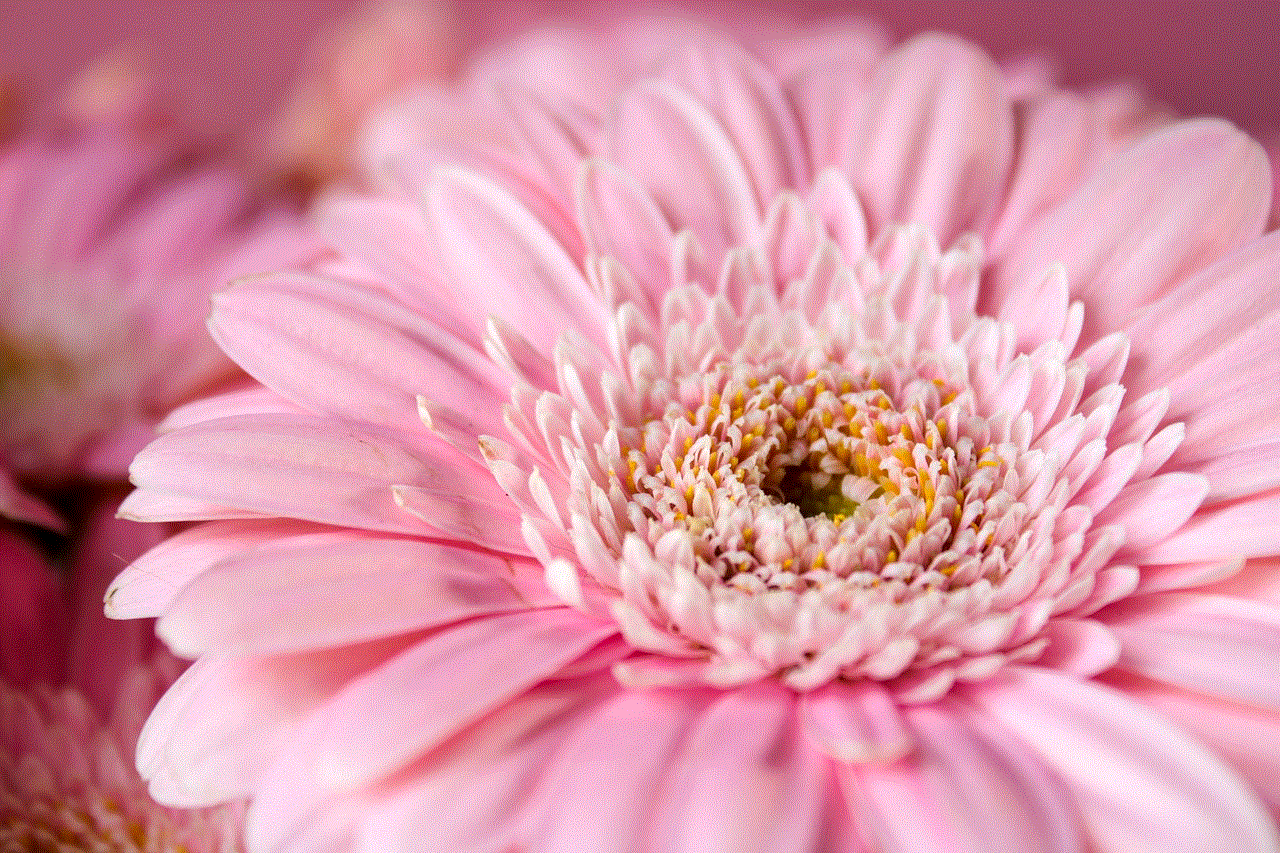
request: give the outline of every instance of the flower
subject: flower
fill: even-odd
[[[195,155],[176,133],[136,133],[104,124],[87,123],[62,132],[32,130],[0,154],[0,452],[0,515],[57,528],[62,522],[33,491],[50,492],[73,480],[122,481],[133,454],[151,438],[155,423],[174,406],[235,377],[235,368],[214,346],[202,324],[210,292],[228,278],[302,260],[315,250],[291,211],[261,202],[232,170]]]
[[[130,758],[144,717],[181,668],[178,661],[156,646],[145,623],[109,624],[96,604],[119,560],[135,556],[156,540],[158,531],[112,518],[114,502],[96,512],[68,567],[73,590],[64,589],[62,580],[35,549],[11,531],[0,530],[6,617],[0,636],[0,837],[0,850],[60,853],[230,853],[239,849],[243,804],[193,811],[163,807],[151,799]]]
[[[729,42],[708,39],[622,86],[600,112],[546,93],[514,94],[519,144],[441,162],[439,149],[418,149],[412,108],[378,126],[389,189],[380,196],[331,201],[320,219],[339,257],[235,286],[217,296],[210,326],[222,349],[263,386],[180,410],[134,462],[127,517],[204,522],[166,541],[121,574],[107,596],[112,616],[157,616],[160,637],[195,663],[156,708],[140,740],[139,764],[159,799],[192,804],[249,796],[249,849],[620,851],[1275,850],[1280,721],[1276,406],[1279,237],[1264,234],[1272,181],[1262,148],[1225,122],[1199,119],[1143,132],[1096,99],[1007,79],[980,50],[954,38],[927,34],[867,64],[824,62],[782,74]]]

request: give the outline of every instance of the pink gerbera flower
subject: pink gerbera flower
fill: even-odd
[[[985,55],[957,39],[926,35],[877,60],[774,71],[735,46],[711,40],[623,87],[601,113],[544,93],[518,100],[520,146],[444,166],[402,144],[385,197],[334,201],[322,218],[341,259],[242,283],[217,297],[211,327],[223,350],[265,386],[186,408],[135,462],[125,515],[152,520],[209,520],[163,543],[119,577],[107,602],[115,617],[158,615],[160,636],[195,663],[158,706],[140,740],[139,765],[159,799],[193,805],[248,795],[251,850],[631,851],[1272,851],[1280,849],[1270,809],[1280,806],[1280,650],[1277,405],[1280,239],[1264,233],[1272,184],[1263,150],[1225,122],[1200,119],[1123,143],[1104,104],[1045,87],[1011,85]],[[384,123],[380,151],[398,150]]]

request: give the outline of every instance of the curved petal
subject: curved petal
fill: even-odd
[[[199,575],[179,593],[156,625],[157,632],[177,654],[192,657],[204,654],[271,654],[337,646],[437,627],[473,617],[529,608],[532,604],[513,587],[510,561],[475,550],[415,539],[372,538],[344,531],[297,538],[230,557]]]
[[[646,80],[616,101],[607,146],[613,157],[650,192],[676,231],[691,230],[707,252],[711,267],[716,269],[725,250],[744,243],[762,222],[762,208],[743,162],[727,132],[702,103],[671,82]]]
[[[861,193],[874,234],[891,222],[920,222],[932,230],[942,245],[948,244],[963,231],[979,227],[989,219],[1002,196],[1012,157],[1013,120],[1001,73],[985,54],[959,39],[933,34],[907,41],[883,60],[872,81],[859,134],[843,164]]]
[[[764,683],[727,692],[694,725],[660,792],[648,849],[685,853],[772,853],[811,849],[819,835],[828,761],[801,738],[794,717],[794,694],[776,685]]]
[[[1037,313],[1029,286],[1055,262],[1064,265],[1073,296],[1085,303],[1083,345],[1105,336],[1145,304],[1262,233],[1269,197],[1266,157],[1256,143],[1223,121],[1196,119],[1153,134],[1102,165],[1085,184],[1032,228],[994,269],[980,310],[1017,324]]]
[[[1113,606],[1103,617],[1121,640],[1121,667],[1154,680],[1280,712],[1280,607],[1267,603],[1208,594],[1171,592],[1139,596]]]
[[[243,282],[215,296],[209,331],[225,352],[261,382],[309,411],[356,422],[390,425],[411,432],[424,430],[416,400],[420,394],[477,422],[480,432],[489,433],[502,429],[501,407],[509,393],[510,379],[483,354],[422,315],[371,288],[298,274],[278,274]]]
[[[1070,787],[1087,831],[1100,849],[1158,853],[1173,849],[1228,850],[1243,853],[1274,853],[1280,843],[1271,819],[1244,782],[1201,745],[1141,705],[1110,688],[1048,671],[1028,668],[1011,668],[999,677],[966,691],[979,708],[1022,740]]]
[[[858,811],[865,816],[872,834],[886,853],[913,853],[925,850],[945,850],[960,853],[983,853],[994,850],[1043,851],[1047,853],[1081,853],[1085,850],[1071,800],[1060,780],[1011,736],[999,734],[950,701],[934,706],[917,706],[904,711],[919,749],[910,758],[884,767],[851,767],[843,770],[847,796],[856,798]]]
[[[139,455],[131,467],[131,478],[141,493],[189,499],[259,513],[388,532],[422,533],[425,525],[397,504],[392,487],[401,484],[422,484],[423,489],[448,497],[465,498],[496,513],[508,512],[507,528],[495,522],[495,530],[518,528],[518,517],[486,471],[461,457],[424,459],[403,448],[402,443],[333,428],[329,423],[306,415],[267,415],[222,418],[162,435]]]
[[[492,314],[523,333],[541,351],[550,355],[562,333],[572,329],[592,341],[604,352],[607,342],[602,337],[611,320],[607,308],[596,298],[579,267],[564,246],[518,198],[494,180],[459,168],[436,169],[427,187],[424,204],[436,251],[450,275],[450,289],[456,299],[473,306],[470,312],[479,319]]]

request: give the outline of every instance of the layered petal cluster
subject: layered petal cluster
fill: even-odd
[[[290,212],[267,209],[229,168],[191,162],[190,150],[172,134],[141,134],[108,124],[32,135],[12,144],[0,156],[0,516],[52,526],[57,523],[48,508],[20,488],[51,489],[72,479],[123,480],[131,456],[152,436],[155,423],[170,409],[234,375],[234,366],[213,346],[203,325],[210,293],[231,278],[297,262],[316,250]]]
[[[968,43],[927,35],[880,55],[835,52],[789,67],[725,41],[702,39],[593,102],[554,89],[512,94],[520,143],[448,156],[420,133],[410,108],[376,127],[386,193],[329,202],[320,220],[339,257],[240,284],[217,296],[210,329],[225,352],[262,385],[180,409],[133,465],[129,517],[201,522],[158,546],[122,574],[108,596],[112,616],[151,616],[174,651],[198,659],[152,713],[137,758],[157,798],[194,806],[248,795],[251,850],[806,851],[1277,851],[1280,613],[1277,436],[1280,239],[1265,233],[1272,179],[1261,147],[1219,120],[1151,126],[1107,97],[1082,97],[1003,72]]]

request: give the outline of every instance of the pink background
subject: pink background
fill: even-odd
[[[798,4],[807,13],[835,8],[861,10],[884,21],[898,37],[933,27],[958,32],[986,46],[998,59],[1040,51],[1056,60],[1063,82],[1075,86],[1119,77],[1142,81],[1151,96],[1184,115],[1219,114],[1268,139],[1280,130],[1280,2],[1023,3],[1010,0],[974,0],[925,4],[886,0],[871,0],[857,4],[814,2]],[[185,79],[206,81],[200,92],[207,111],[229,126],[263,117],[300,65],[305,45],[324,22],[358,5],[350,0],[278,0],[258,3],[229,0],[133,0],[0,0],[0,72],[38,98],[57,90],[73,72],[109,48],[130,40],[151,46],[162,70]],[[484,38],[567,5],[550,0],[520,3],[464,2],[461,10],[471,40]]]

